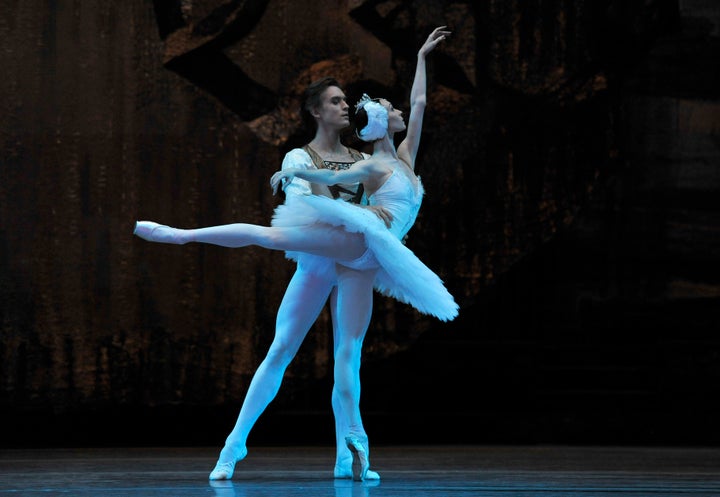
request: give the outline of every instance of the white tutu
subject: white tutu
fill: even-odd
[[[458,306],[439,277],[415,256],[385,225],[373,211],[339,200],[334,200],[324,196],[308,195],[289,197],[286,202],[275,210],[272,225],[285,227],[315,225],[326,225],[329,231],[334,227],[341,226],[348,231],[363,234],[369,251],[378,263],[379,268],[374,285],[375,289],[381,293],[413,306],[420,312],[434,316],[443,321],[451,320],[458,315]],[[297,260],[299,252],[286,252],[286,256],[293,260]],[[419,207],[419,198],[416,207],[411,215],[413,221]],[[422,186],[418,195],[422,196]]]

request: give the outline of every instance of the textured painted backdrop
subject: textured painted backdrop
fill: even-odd
[[[0,187],[2,340],[0,344],[0,407],[11,414],[86,412],[95,409],[237,405],[272,338],[275,312],[294,267],[280,254],[253,248],[234,250],[202,245],[174,246],[146,243],[131,235],[135,219],[150,219],[186,227],[245,221],[267,224],[279,199],[272,196],[267,181],[287,150],[304,140],[296,114],[299,94],[306,83],[328,73],[341,79],[352,101],[363,91],[391,98],[399,108],[407,107],[417,48],[436,25],[449,25],[454,34],[429,60],[429,100],[418,167],[428,193],[408,245],[443,278],[461,306],[461,318],[447,325],[417,314],[407,306],[378,296],[365,354],[368,359],[385,359],[406,350],[424,334],[475,331],[483,321],[488,293],[502,276],[565,230],[577,228],[577,215],[595,199],[607,199],[607,187],[625,163],[628,140],[627,76],[659,38],[675,31],[679,13],[673,2],[647,2],[642,6],[620,2],[390,1],[210,1],[46,2],[33,0],[10,2],[0,23],[4,75],[0,81],[3,154]],[[328,313],[324,313],[288,371],[287,399],[308,380],[327,380],[332,363]],[[685,280],[686,293],[714,292]],[[692,114],[687,121],[707,126],[707,116]],[[591,293],[614,293],[595,282]]]

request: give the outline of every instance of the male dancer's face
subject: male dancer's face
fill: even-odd
[[[321,103],[317,111],[318,120],[326,126],[341,130],[349,126],[349,109],[344,92],[339,87],[331,86],[326,89],[321,96]]]

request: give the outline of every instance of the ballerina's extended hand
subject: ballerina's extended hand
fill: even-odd
[[[273,193],[273,195],[277,194],[279,188],[281,184],[285,185],[291,182],[295,175],[291,172],[282,170],[274,173],[270,179],[270,183]]]

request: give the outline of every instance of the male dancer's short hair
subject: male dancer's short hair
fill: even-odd
[[[317,123],[310,112],[321,104],[321,95],[326,89],[333,86],[343,90],[340,84],[334,77],[324,77],[309,84],[304,91],[302,97],[302,101],[300,110],[303,123],[306,129],[316,131],[317,127]]]

